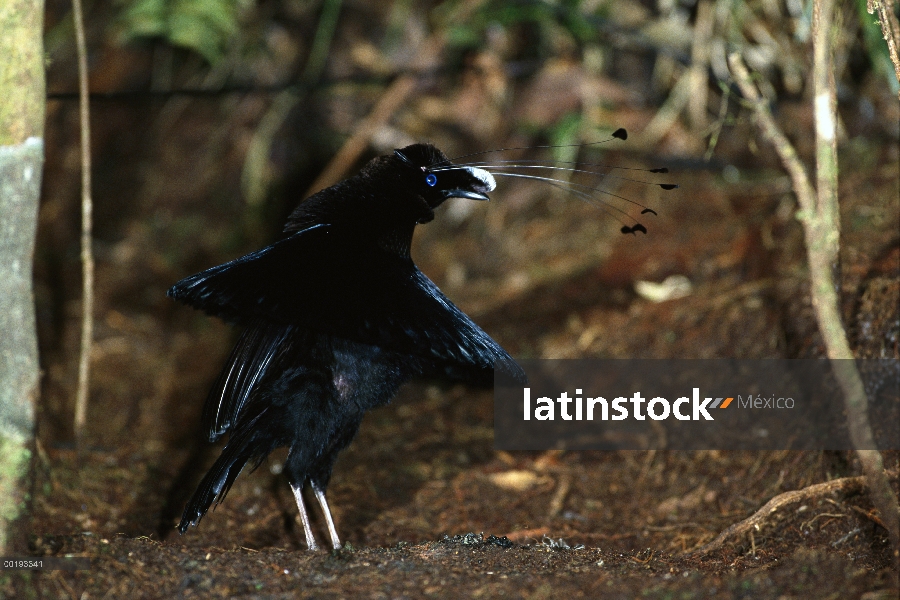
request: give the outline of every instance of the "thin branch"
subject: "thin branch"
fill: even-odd
[[[837,190],[838,174],[837,149],[837,116],[832,54],[834,0],[814,0],[812,31],[813,39],[813,83],[816,150],[816,214],[808,216],[817,220],[818,233],[825,235],[819,241],[827,259],[835,263],[838,259],[839,249],[840,227]],[[853,358],[848,345],[847,352],[839,358]]]
[[[867,478],[872,501],[882,514],[895,548],[900,548],[900,519],[898,515],[897,500],[883,474],[882,458],[876,447],[868,417],[868,401],[841,321],[837,291],[832,271],[837,257],[839,234],[836,186],[837,180],[837,161],[834,143],[836,116],[833,98],[833,78],[830,74],[828,52],[819,48],[813,52],[817,58],[815,68],[824,72],[813,75],[815,83],[818,174],[822,190],[818,197],[793,147],[778,127],[767,105],[761,98],[738,53],[729,55],[729,66],[740,90],[753,106],[755,117],[764,135],[774,146],[792,180],[801,210],[798,216],[803,225],[809,265],[812,302],[828,356],[844,394],[849,432]],[[827,31],[821,20],[821,11],[832,9],[817,4],[814,27]],[[827,35],[818,36],[814,33],[815,44],[827,44]],[[820,86],[830,87],[831,91],[821,91]]]
[[[690,103],[694,93],[697,71],[689,69],[682,72],[665,101],[648,124],[630,142],[635,146],[645,148],[655,146],[677,122],[680,114]]]
[[[765,138],[773,145],[792,181],[793,188],[802,211],[815,213],[815,194],[805,169],[790,142],[777,125],[767,103],[761,96],[754,84],[748,71],[738,53],[731,53],[727,59],[733,76],[743,96],[753,107],[753,114]]]
[[[898,82],[900,82],[900,24],[891,6],[899,0],[867,0],[867,10],[869,14],[876,14],[880,24],[884,38],[887,44],[890,57],[893,64]],[[900,92],[898,92],[898,98],[900,98]]]
[[[306,192],[308,196],[334,184],[342,178],[363,153],[366,149],[372,137],[394,114],[405,102],[415,88],[417,80],[411,76],[403,75],[396,80],[381,97],[376,105],[366,118],[357,126],[353,135],[349,138]]]
[[[418,77],[405,73],[392,82],[371,111],[356,128],[354,132],[306,192],[308,196],[336,183],[341,179],[365,151],[375,133],[401,108],[417,87]],[[446,43],[443,33],[437,32],[426,39],[417,51],[413,71],[427,70],[435,65]],[[453,17],[455,21],[462,22],[484,2],[484,0],[467,0],[456,12]]]
[[[695,131],[703,130],[707,125],[708,99],[709,93],[707,72],[709,67],[711,48],[710,40],[712,36],[714,25],[714,12],[711,1],[703,0],[697,3],[696,23],[693,33],[693,42],[691,52],[691,66],[689,70],[692,80],[692,93],[688,103],[688,115],[692,126]]]
[[[323,5],[319,21],[306,64],[300,78],[300,84],[281,91],[275,98],[254,132],[245,159],[242,171],[241,184],[245,199],[249,205],[258,205],[262,202],[271,182],[271,175],[269,167],[269,156],[274,138],[293,108],[304,100],[307,94],[314,90],[322,75],[333,40],[340,11],[342,0],[327,0]]]
[[[868,400],[842,321],[839,307],[838,284],[833,275],[839,262],[840,222],[837,185],[838,179],[838,162],[836,138],[837,107],[833,60],[834,44],[833,24],[834,0],[814,0],[812,31],[813,35],[813,60],[814,116],[816,134],[817,212],[803,220],[809,262],[813,303],[822,336],[837,379],[844,395],[849,432],[868,483],[871,500],[884,518],[895,553],[895,563],[900,563],[900,517],[896,496],[883,473],[883,459],[877,448],[868,417]]]
[[[80,133],[82,177],[82,214],[81,255],[83,274],[83,291],[81,341],[74,429],[76,440],[80,446],[85,427],[88,401],[90,359],[93,333],[93,298],[94,262],[91,245],[92,231],[91,164],[90,145],[90,116],[87,54],[82,4],[81,0],[73,0],[73,10],[78,63],[80,106]]]

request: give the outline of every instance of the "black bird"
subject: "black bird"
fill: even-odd
[[[496,184],[489,172],[473,167],[447,169],[450,161],[434,146],[418,143],[370,161],[359,174],[309,197],[290,215],[281,240],[266,248],[179,281],[167,295],[217,317],[246,327],[205,403],[203,419],[212,442],[229,432],[228,442],[186,506],[179,528],[183,534],[189,525],[196,525],[214,501],[220,502],[246,463],[256,468],[273,449],[286,446],[290,448],[284,469],[294,493],[309,549],[317,549],[302,497],[302,489],[309,482],[325,516],[334,549],[341,545],[324,495],[337,456],[353,439],[366,411],[388,402],[406,380],[421,374],[491,372],[496,363],[519,379],[525,375],[505,350],[453,305],[410,259],[410,245],[415,225],[432,221],[435,209],[450,197],[486,200]]]
[[[229,432],[228,442],[186,506],[178,529],[183,533],[202,518],[214,501],[220,503],[247,462],[255,469],[276,447],[290,448],[284,468],[295,497],[309,549],[317,548],[301,493],[308,482],[323,510],[334,549],[341,545],[324,495],[337,455],[352,441],[366,411],[389,402],[403,382],[420,375],[484,381],[497,368],[524,382],[524,373],[507,352],[446,298],[410,259],[410,248],[414,227],[434,219],[434,210],[450,197],[485,201],[496,186],[493,175],[530,178],[564,188],[589,202],[600,189],[524,173],[531,169],[560,169],[527,161],[454,164],[433,145],[415,144],[370,161],[359,174],[303,200],[289,217],[280,241],[250,254],[184,279],[169,289],[168,296],[246,328],[206,400],[202,417],[211,442]],[[622,233],[647,232],[642,224],[623,225]],[[624,140],[624,129],[612,135]],[[665,190],[676,186],[658,183]]]

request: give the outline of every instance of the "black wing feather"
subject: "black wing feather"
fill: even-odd
[[[203,426],[207,429],[210,441],[215,441],[227,431],[239,416],[242,408],[250,398],[251,393],[264,376],[269,366],[284,347],[292,328],[277,326],[266,326],[265,322],[249,326],[240,337],[223,369],[212,388],[204,406],[203,417]]]
[[[399,353],[423,357],[438,363],[458,363],[484,369],[500,368],[518,379],[525,376],[506,351],[456,307],[415,265],[410,258],[379,250],[361,254],[353,251],[356,242],[324,225],[317,225],[296,233],[266,248],[184,279],[170,289],[167,295],[228,321],[251,324],[261,321],[287,326],[295,325]],[[256,350],[246,350],[256,357]]]

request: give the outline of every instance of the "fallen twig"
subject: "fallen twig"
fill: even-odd
[[[859,533],[861,532],[861,528],[856,528],[837,540],[831,544],[833,548],[836,547]]]
[[[887,530],[888,528],[884,522],[878,515],[871,511],[866,511],[859,507],[855,506],[851,506],[851,509],[880,526]]]

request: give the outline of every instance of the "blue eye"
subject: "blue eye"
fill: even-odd
[[[431,173],[426,176],[425,180],[427,184],[428,185],[432,187],[436,185],[437,181],[437,178],[435,174]]]

